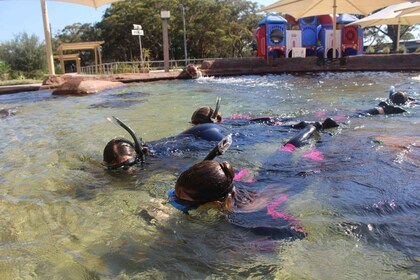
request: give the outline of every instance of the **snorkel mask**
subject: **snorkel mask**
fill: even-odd
[[[122,168],[123,170],[127,170],[130,167],[138,163],[144,164],[145,160],[145,156],[142,150],[142,146],[139,141],[139,139],[134,131],[128,126],[116,117],[114,116],[111,118],[113,119],[109,118],[107,119],[115,124],[117,124],[123,128],[129,133],[132,138],[134,142],[134,149],[136,152],[136,157],[131,158],[121,163],[109,166],[108,167],[109,170],[114,170]],[[126,142],[127,144],[132,145],[132,143],[128,142]]]
[[[175,191],[176,190],[172,189],[168,191],[168,193],[169,203],[175,208],[181,211],[185,214],[189,214],[188,211],[193,210],[199,207],[202,203],[198,202],[181,199],[177,198],[176,194],[175,196]]]
[[[178,198],[175,193],[175,189],[168,190],[169,203],[175,208],[181,211],[187,215],[189,210],[193,210],[199,207],[201,205],[212,201],[214,200],[198,201],[192,201]],[[213,160],[216,156],[224,154],[230,146],[232,142],[232,135],[230,134],[223,138],[210,152],[205,158],[204,160]],[[233,188],[233,183],[224,191],[218,196],[215,200],[223,199],[227,194],[231,192]]]

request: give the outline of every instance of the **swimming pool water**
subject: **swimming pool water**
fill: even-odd
[[[124,88],[83,97],[53,97],[49,91],[29,92],[0,96],[0,109],[16,107],[16,115],[1,119],[0,164],[0,279],[205,279],[417,279],[419,274],[420,246],[419,191],[420,137],[418,105],[405,108],[409,112],[399,115],[342,117],[354,114],[357,110],[373,108],[386,97],[390,84],[420,100],[420,73],[359,72],[354,73],[248,76],[131,84]],[[199,142],[191,144],[191,149],[174,151],[165,159],[149,159],[150,164],[127,176],[108,173],[102,165],[102,150],[110,139],[117,136],[129,137],[125,131],[107,121],[107,117],[116,116],[128,124],[147,142],[175,135],[188,128],[191,114],[199,106],[214,106],[218,95],[222,98],[221,111],[224,117],[232,115],[269,115],[300,120],[319,120],[329,116],[340,119],[341,127],[321,134],[319,141],[291,153],[279,151],[280,147],[298,132],[278,126],[252,125],[232,128],[237,139],[227,153],[217,159],[231,161],[236,171],[248,170],[255,183],[240,183],[272,197],[279,202],[272,210],[240,215],[231,221],[213,209],[184,215],[166,203],[166,192],[174,186],[177,176],[184,170],[202,158],[213,144]],[[274,210],[294,218],[306,234],[306,238],[293,240],[255,231],[252,226],[284,227],[285,220],[271,215]]]

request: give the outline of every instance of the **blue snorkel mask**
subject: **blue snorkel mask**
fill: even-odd
[[[175,194],[175,190],[173,189],[172,189],[168,191],[168,193],[169,203],[175,208],[181,211],[185,214],[188,214],[188,211],[193,210],[199,207],[202,203],[198,202],[190,201],[177,198]]]

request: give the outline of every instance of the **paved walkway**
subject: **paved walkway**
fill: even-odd
[[[30,84],[18,85],[0,86],[0,94],[5,94],[21,92],[30,91],[35,91],[40,89],[42,85],[41,83],[37,84]]]

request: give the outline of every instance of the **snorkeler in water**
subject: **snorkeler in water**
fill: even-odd
[[[227,160],[220,163],[212,159],[217,155],[223,154],[229,147],[232,141],[229,135],[221,141],[203,161],[195,164],[188,169],[181,173],[177,180],[174,188],[168,192],[169,202],[172,206],[186,214],[193,210],[203,207],[215,207],[221,212],[226,214],[229,222],[237,226],[246,228],[259,235],[264,235],[279,238],[293,237],[294,238],[301,238],[305,236],[301,231],[297,230],[292,227],[298,220],[282,212],[279,212],[275,209],[283,202],[287,200],[287,196],[281,195],[273,198],[273,193],[257,193],[240,186],[240,182],[234,182],[235,174],[232,166]],[[254,215],[263,217],[257,221],[254,221]],[[247,218],[242,215],[251,214]],[[273,221],[281,217],[281,221]]]
[[[103,153],[103,160],[106,167],[110,170],[121,169],[126,170],[135,165],[144,163],[146,156],[155,156],[159,154],[168,154],[168,151],[173,150],[179,151],[185,149],[192,149],[192,140],[201,139],[205,141],[220,141],[228,132],[224,127],[214,124],[201,124],[188,129],[176,136],[169,137],[150,143],[144,143],[136,134],[132,129],[116,117],[112,117],[110,120],[123,128],[129,133],[133,140],[134,141],[119,137],[110,140],[105,147]],[[188,148],[184,146],[188,144]]]
[[[196,110],[193,114],[191,118],[191,123],[195,125],[199,124],[208,123],[219,123],[222,121],[222,117],[220,113],[219,114],[221,98],[217,97],[215,110],[212,108],[208,106],[201,107]]]
[[[413,98],[408,96],[406,92],[396,91],[394,86],[391,86],[389,89],[389,96],[388,98],[390,102],[396,105],[404,105],[416,103],[416,100]]]
[[[191,167],[183,172],[178,178],[174,189],[170,190],[168,193],[170,204],[187,215],[189,211],[196,209],[204,204],[211,203],[218,206],[221,211],[228,213],[243,208],[254,200],[256,194],[239,189],[234,186],[233,181],[235,174],[231,164],[225,161],[221,163],[214,160],[216,156],[221,155],[229,148],[232,142],[232,136],[228,135],[221,141],[217,145],[206,157],[203,161],[195,164]]]

